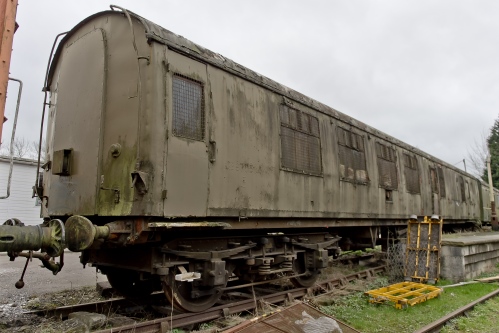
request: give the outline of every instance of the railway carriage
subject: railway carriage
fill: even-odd
[[[44,174],[35,188],[42,200],[43,236],[37,236],[35,227],[3,226],[0,234],[9,236],[9,242],[0,242],[0,249],[15,257],[18,251],[40,249],[58,256],[66,245],[71,251],[82,251],[81,262],[93,265],[106,274],[113,287],[131,296],[145,294],[162,287],[174,307],[189,311],[201,311],[213,305],[219,298],[230,276],[254,282],[271,279],[279,274],[302,286],[311,286],[331,255],[336,256],[342,248],[365,247],[383,243],[405,225],[410,215],[440,215],[451,226],[484,220],[481,183],[472,176],[417,149],[173,33],[129,11],[115,8],[89,17],[74,27],[59,43],[51,64],[45,89],[50,94],[47,145],[49,159],[44,165]]]

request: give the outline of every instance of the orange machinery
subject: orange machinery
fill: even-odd
[[[3,123],[7,120],[4,115],[5,111],[6,98],[9,76],[9,70],[12,50],[13,38],[17,25],[15,21],[18,0],[0,0],[0,30],[1,34],[0,47],[0,119],[4,119],[0,123],[0,140],[1,142]]]

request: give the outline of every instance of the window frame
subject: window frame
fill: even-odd
[[[407,193],[416,194],[421,194],[421,179],[420,170],[418,162],[416,155],[410,154],[407,152],[403,152],[404,172],[404,176],[406,187],[405,185]],[[418,190],[417,192],[410,189],[409,190],[408,184],[407,169],[414,170],[417,172],[418,184]],[[409,161],[409,165],[407,165],[407,161]]]
[[[437,173],[438,182],[439,190],[439,197],[442,198],[446,198],[446,192],[445,177],[443,167],[440,165],[438,165],[436,169]]]
[[[378,171],[378,186],[385,189],[394,191],[398,191],[400,178],[399,173],[397,162],[398,161],[397,150],[391,145],[387,143],[383,143],[377,140],[375,144],[376,154],[376,159]],[[395,172],[395,185],[386,185],[382,182],[380,162],[384,161],[393,165]],[[393,183],[393,178],[392,180],[390,176],[390,179]]]
[[[459,174],[456,175],[457,181],[457,191],[461,203],[465,203],[467,202],[466,193],[466,183],[464,178],[463,175]]]
[[[286,171],[310,176],[323,177],[323,170],[322,145],[320,133],[320,122],[318,117],[308,112],[303,111],[293,106],[284,103],[279,106],[279,133],[280,169]],[[318,154],[319,160],[318,164],[320,168],[319,172],[315,172],[311,170],[304,170],[287,166],[283,164],[284,159],[283,138],[283,127],[291,131],[314,138],[318,139]],[[303,129],[303,118],[307,119],[308,126],[308,131]],[[291,117],[294,113],[295,117]]]
[[[171,127],[172,129],[172,135],[176,137],[187,139],[200,142],[204,142],[206,135],[206,114],[205,89],[205,84],[202,82],[177,72],[174,72],[172,76],[171,87],[172,94],[171,101],[172,105],[171,109],[172,117],[171,115],[172,123]],[[177,131],[177,124],[176,120],[180,121],[180,119],[177,119],[175,109],[175,80],[180,80],[191,84],[196,85],[200,88],[201,98],[199,111],[200,115],[199,124],[201,127],[199,136],[185,134],[185,133]]]
[[[363,155],[364,165],[364,169],[366,177],[361,180],[357,179],[357,171],[362,169],[354,169],[354,179],[341,175],[341,171],[339,171],[339,175],[340,181],[343,181],[355,184],[362,185],[368,185],[370,182],[369,174],[367,166],[366,145],[365,138],[363,134],[357,133],[351,129],[348,129],[342,126],[336,126],[337,139],[336,141],[338,149],[338,171],[341,167],[341,150],[340,146],[345,147],[345,149],[349,149],[352,151],[361,152]],[[345,169],[348,166],[344,165]]]

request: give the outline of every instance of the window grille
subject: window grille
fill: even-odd
[[[466,179],[465,182],[465,191],[467,195],[466,196],[468,200],[468,202],[473,203],[473,199],[472,201],[473,196],[471,196],[471,192],[472,190],[470,184]]]
[[[317,118],[308,114],[302,112],[298,110],[292,109],[286,106],[282,106],[280,111],[281,123],[281,164],[283,168],[295,171],[309,174],[320,175],[322,170],[319,130],[319,123]]]
[[[366,167],[365,149],[363,136],[352,132],[338,126],[338,138],[340,178],[342,180],[349,181],[361,184],[367,184],[369,180]]]
[[[461,197],[461,202],[466,202],[466,196],[465,185],[464,178],[461,176],[457,176],[457,181],[459,190]]]
[[[430,167],[430,179],[432,191],[434,193],[438,193],[438,182],[436,169],[432,167]]]
[[[417,194],[421,193],[420,190],[420,181],[419,170],[417,162],[416,156],[412,156],[408,154],[404,153],[404,173],[406,184],[406,190],[411,193],[415,193]]]
[[[175,136],[187,138],[203,142],[205,129],[205,114],[204,103],[203,86],[201,83],[177,74],[173,75],[173,133]]]
[[[398,188],[398,176],[396,162],[397,159],[395,149],[386,145],[382,144],[378,142],[376,145],[378,167],[379,181],[379,186],[386,189],[395,190]]]
[[[438,166],[438,168],[430,167],[430,177],[432,192],[435,193],[439,193],[442,198],[446,196],[446,192],[445,185],[443,170],[441,166]]]
[[[437,169],[438,179],[439,186],[440,192],[440,197],[446,197],[446,192],[445,181],[444,176],[443,169],[440,165]]]

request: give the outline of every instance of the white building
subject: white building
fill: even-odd
[[[14,158],[14,162],[10,192],[9,198],[5,199],[0,199],[0,225],[10,218],[17,218],[26,225],[36,225],[43,222],[40,216],[40,201],[36,198],[32,198],[33,189],[36,179],[37,161],[35,160],[20,158]],[[10,163],[10,159],[4,156],[0,156],[0,197],[6,196],[7,192],[7,186]]]

